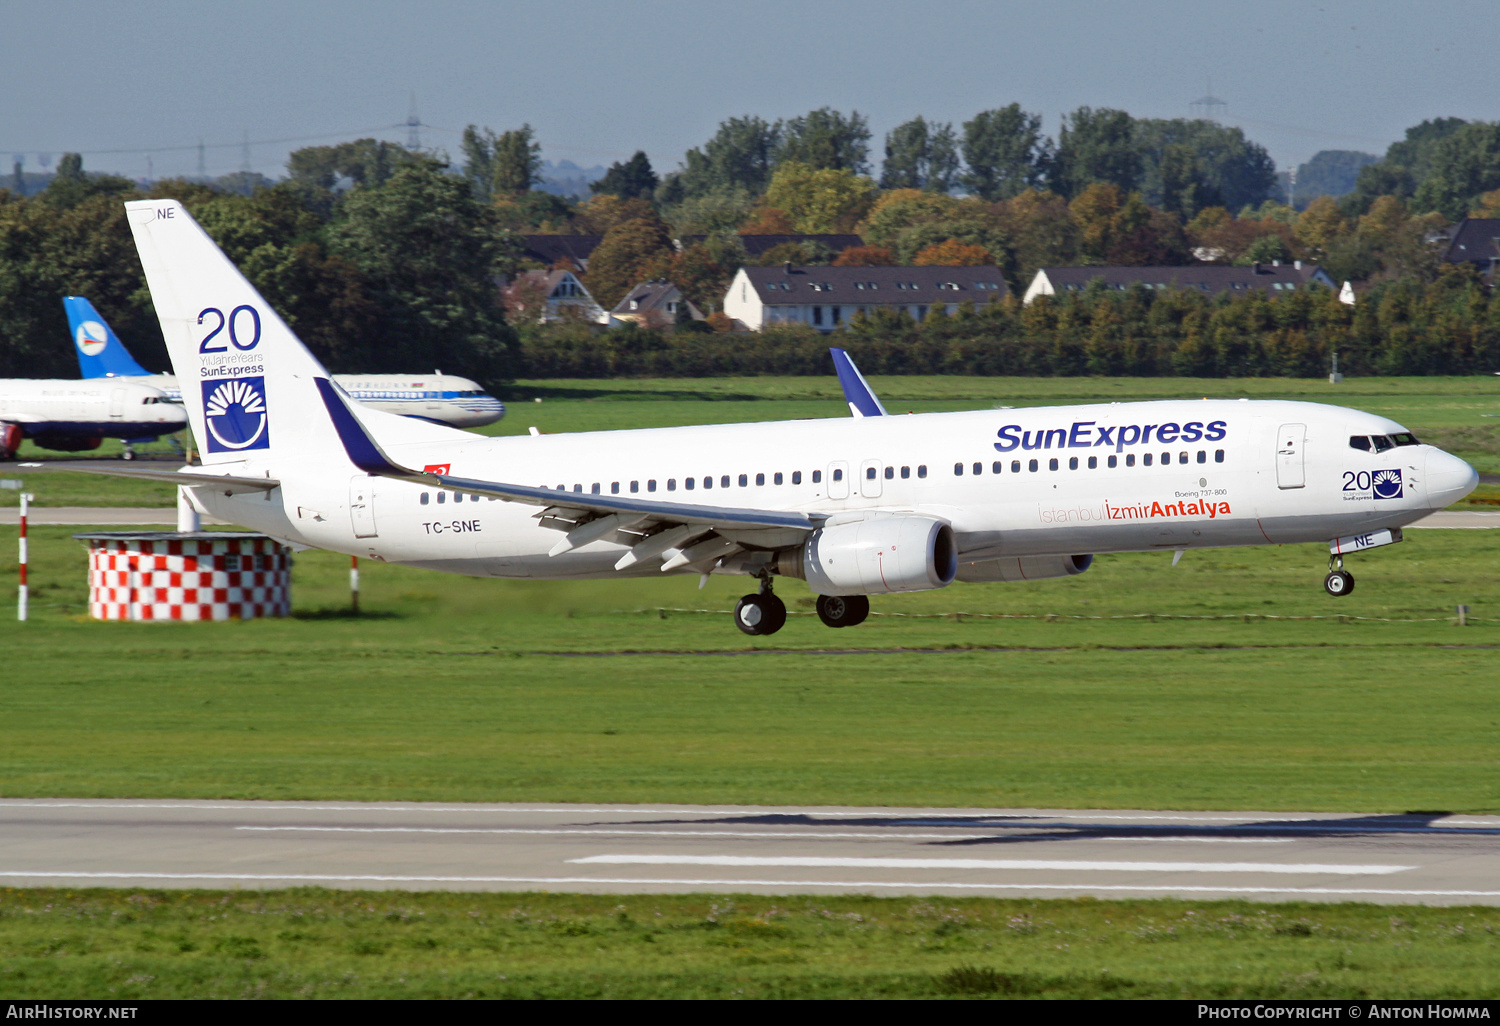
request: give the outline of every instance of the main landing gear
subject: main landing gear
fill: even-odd
[[[1330,572],[1325,579],[1324,584],[1325,589],[1331,596],[1342,597],[1351,594],[1356,584],[1353,575],[1343,569],[1343,561],[1341,556],[1330,556],[1329,565]]]
[[[784,626],[787,614],[785,604],[773,594],[770,578],[768,574],[760,576],[760,593],[746,595],[739,600],[734,611],[735,624],[745,634],[754,636],[774,634]]]
[[[816,608],[819,617],[825,625],[835,628],[855,626],[863,622],[868,616],[870,607],[868,598],[862,595],[846,596],[818,596]]]
[[[785,625],[787,613],[784,603],[773,594],[770,575],[760,577],[760,589],[758,593],[743,596],[736,605],[734,612],[735,625],[745,634],[754,636],[774,634]],[[825,625],[836,628],[849,627],[862,623],[869,616],[870,606],[867,596],[825,596],[817,597],[816,612]]]

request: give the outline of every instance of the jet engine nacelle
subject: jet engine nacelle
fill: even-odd
[[[806,579],[813,591],[821,595],[862,595],[936,589],[953,582],[957,566],[957,547],[951,527],[944,521],[922,516],[884,515],[831,523],[812,533],[800,548],[779,552],[775,566],[779,573]]]
[[[39,447],[57,451],[66,451],[71,452],[96,450],[100,447],[102,440],[101,436],[53,435],[38,435],[33,440]]]
[[[957,571],[957,579],[967,582],[1001,582],[1024,581],[1073,576],[1084,572],[1092,565],[1093,555],[1074,555],[1070,556],[1034,556],[1010,557],[960,564]]]
[[[0,422],[0,459],[9,459],[19,450],[24,436],[22,429],[19,425]]]

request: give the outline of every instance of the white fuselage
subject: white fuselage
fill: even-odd
[[[355,400],[367,407],[402,416],[413,417],[458,428],[481,427],[498,421],[504,416],[505,408],[500,400],[488,394],[473,380],[452,375],[437,374],[422,376],[378,374],[374,375],[334,375],[333,379]],[[175,375],[161,374],[141,377],[121,377],[110,379],[142,384],[160,389],[173,402],[182,402],[181,387]]]
[[[181,406],[169,402],[161,390],[131,381],[108,379],[71,380],[27,379],[0,379],[0,426],[15,425],[23,435],[46,447],[48,441],[67,442],[60,448],[91,448],[77,443],[103,438],[146,439],[182,430],[187,418]]]
[[[1376,452],[1351,447],[1350,437],[1405,433],[1387,418],[1344,408],[1300,402],[1204,400],[1132,403],[495,438],[431,440],[386,445],[390,456],[411,467],[447,466],[450,476],[707,505],[800,511],[816,516],[856,511],[910,513],[946,520],[955,531],[961,565],[1020,555],[1065,555],[1321,541],[1411,523],[1473,489],[1473,468],[1432,446],[1413,443]],[[280,479],[282,486],[268,493],[227,497],[204,487],[193,490],[207,512],[300,544],[450,572],[503,577],[576,578],[616,576],[622,545],[602,540],[550,557],[559,534],[537,523],[538,508],[357,473],[333,478],[326,459],[299,462],[283,457],[225,465],[225,473]],[[784,540],[765,532],[755,541],[766,548],[797,544],[801,536],[791,531]],[[623,572],[658,573],[659,562]]]

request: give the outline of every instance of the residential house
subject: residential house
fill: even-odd
[[[724,302],[723,311],[742,327],[757,331],[768,324],[802,323],[826,332],[842,326],[859,312],[871,313],[879,309],[904,310],[919,323],[938,307],[953,315],[963,303],[983,304],[1000,300],[1007,294],[1007,286],[997,266],[936,266],[868,267],[794,266],[789,264],[778,267],[744,267],[733,278]]]
[[[1440,241],[1444,243],[1442,260],[1449,263],[1468,263],[1493,283],[1497,280],[1497,272],[1500,268],[1500,219],[1465,218],[1451,227]]]
[[[1147,267],[1049,267],[1040,269],[1023,296],[1023,303],[1030,304],[1038,295],[1055,295],[1085,290],[1094,280],[1101,280],[1106,288],[1121,291],[1137,286],[1149,289],[1172,289],[1193,290],[1212,295],[1224,293],[1239,294],[1256,289],[1273,296],[1307,288],[1314,283],[1336,291],[1338,286],[1320,267],[1300,261],[1259,263],[1244,267],[1208,264]]]
[[[673,323],[677,319],[679,308],[685,303],[688,315],[694,320],[703,320],[704,316],[695,305],[683,298],[677,286],[663,279],[642,282],[630,290],[611,312],[611,316],[618,321],[634,321],[643,326],[659,326]]]
[[[552,323],[566,321],[608,324],[611,318],[595,300],[575,274],[567,270],[531,270],[516,276],[504,291],[505,306],[514,320]]]

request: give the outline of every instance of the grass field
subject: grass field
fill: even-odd
[[[858,897],[645,896],[292,891],[232,892],[71,891],[0,890],[0,999],[75,998],[615,998],[1069,997],[1074,998],[1492,998],[1499,997],[1500,909],[1154,901],[901,899]]]
[[[1484,474],[1500,474],[1500,377],[1352,379],[1336,387],[1318,379],[1064,378],[992,378],[915,376],[873,378],[872,385],[892,412],[926,412],[1160,398],[1232,397],[1283,398],[1347,405],[1393,417],[1427,440],[1465,457]],[[481,432],[493,435],[523,435],[532,424],[549,433],[645,427],[848,416],[836,378],[826,377],[703,379],[554,380],[518,382],[507,391],[508,416]],[[171,486],[84,475],[30,474],[14,466],[0,465],[0,476],[24,478],[40,505],[169,505],[175,500]],[[25,444],[20,460],[69,458]],[[106,442],[91,458],[119,453],[119,442]],[[1486,486],[1479,496],[1500,502],[1500,487]],[[16,491],[2,491],[0,504],[16,505]],[[167,452],[171,447],[163,441],[140,451]]]
[[[805,584],[779,586],[795,615],[779,635],[753,640],[734,630],[726,612],[747,581],[716,578],[701,592],[694,578],[580,583],[473,580],[366,563],[363,618],[344,614],[347,558],[312,551],[297,556],[292,620],[211,624],[102,624],[86,620],[84,548],[61,527],[35,530],[33,622],[8,627],[1,705],[0,794],[192,797],[1191,808],[1500,812],[1500,771],[1492,757],[1500,732],[1500,585],[1494,573],[1500,540],[1492,531],[1409,531],[1407,542],[1351,560],[1360,586],[1343,601],[1323,595],[1324,550],[1311,545],[1189,553],[1175,569],[1166,553],[1105,557],[1080,578],[1020,585],[957,585],[935,593],[877,598],[868,624],[836,633],[816,621]],[[1454,626],[1454,604],[1470,605],[1472,626]]]
[[[365,563],[362,617],[347,615],[346,557],[312,551],[297,556],[292,620],[189,625],[93,623],[86,618],[85,550],[67,528],[33,528],[33,621],[2,626],[0,795],[744,803],[1499,812],[1500,531],[1412,530],[1403,544],[1351,559],[1359,588],[1338,602],[1320,590],[1326,549],[1307,546],[1189,553],[1175,569],[1166,553],[1103,557],[1080,578],[1023,585],[957,585],[939,592],[876,599],[869,623],[840,633],[820,626],[801,582],[778,585],[794,614],[781,634],[754,640],[735,632],[726,613],[748,582],[734,578],[569,583],[472,580]],[[341,997],[1494,997],[1498,910],[1232,903],[357,893],[311,890],[255,893],[0,889],[0,998]],[[893,412],[1204,394],[1333,400],[1390,415],[1493,474],[1500,463],[1500,380],[1378,379],[1357,382],[891,378],[874,382]],[[714,381],[539,382],[518,384],[498,434],[845,415],[833,378]],[[169,505],[171,488],[81,475],[26,475],[44,505]],[[14,581],[14,548],[0,546],[0,580]],[[1454,626],[1456,603],[1471,606],[1471,627]]]

